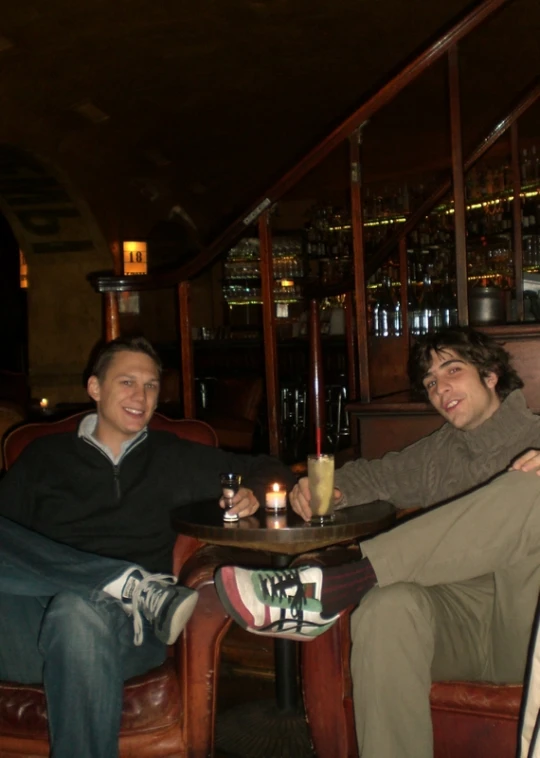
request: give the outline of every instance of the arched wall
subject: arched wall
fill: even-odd
[[[0,144],[0,207],[26,256],[29,270],[28,306],[29,354],[29,377],[32,397],[48,397],[51,402],[80,402],[87,399],[81,379],[91,349],[102,335],[101,300],[88,283],[87,274],[112,267],[111,252],[89,208],[55,167],[26,151],[12,145]]]

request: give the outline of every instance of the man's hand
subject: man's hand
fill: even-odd
[[[232,499],[233,507],[228,511],[232,514],[236,514],[241,518],[250,516],[257,511],[259,507],[259,503],[252,490],[247,488],[241,487]],[[223,497],[218,501],[221,508],[225,509],[225,501]]]
[[[302,477],[294,487],[289,495],[289,501],[294,511],[302,518],[306,521],[310,521],[312,514],[310,504],[311,498],[311,494],[307,477]],[[336,503],[342,498],[342,494],[339,489],[334,489],[334,496]]]
[[[536,474],[540,476],[540,450],[530,449],[518,458],[510,465],[509,470],[513,470],[527,472],[536,471]]]

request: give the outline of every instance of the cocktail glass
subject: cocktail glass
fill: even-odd
[[[308,479],[311,496],[310,506],[312,513],[311,523],[316,524],[324,524],[330,522],[335,518],[334,509],[335,500],[334,497],[334,456],[330,454],[308,455]]]

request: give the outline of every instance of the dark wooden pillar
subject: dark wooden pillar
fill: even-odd
[[[270,454],[279,457],[281,450],[279,429],[278,406],[279,385],[278,380],[278,361],[275,328],[275,314],[273,288],[274,285],[272,247],[269,215],[268,211],[264,211],[259,218],[260,261],[261,271],[261,284],[263,319],[264,350],[265,356],[266,386],[269,433],[269,444]]]
[[[512,210],[513,224],[513,245],[514,261],[517,320],[521,322],[524,318],[523,279],[523,255],[522,232],[521,201],[521,184],[519,154],[518,125],[517,121],[513,121],[510,130],[511,160],[512,174],[513,198],[513,206]]]
[[[400,288],[400,300],[402,320],[402,333],[406,338],[408,335],[409,324],[408,321],[408,272],[407,249],[407,243],[406,236],[402,236],[399,241],[399,266],[401,287]]]
[[[359,397],[362,402],[369,402],[371,398],[369,374],[368,333],[365,274],[364,267],[364,246],[363,209],[361,187],[361,157],[360,153],[361,129],[357,129],[350,139],[350,182],[352,234],[355,292],[356,329],[358,352],[359,382],[360,386]]]
[[[106,342],[110,342],[120,336],[119,314],[117,294],[115,291],[108,291],[104,293],[104,310],[105,332],[105,338]]]
[[[452,163],[454,207],[457,300],[459,325],[467,325],[469,320],[468,311],[468,289],[466,243],[466,215],[464,185],[461,123],[460,102],[459,63],[457,45],[454,45],[448,52],[449,75]]]
[[[193,346],[192,341],[190,311],[190,282],[184,281],[178,285],[179,314],[180,323],[179,326],[181,345],[181,364],[183,384],[183,392],[184,414],[185,418],[195,418],[196,414],[194,369]]]
[[[347,366],[348,388],[349,398],[353,400],[357,399],[358,393],[358,384],[356,354],[355,325],[354,302],[352,292],[346,292],[344,300],[345,322],[346,348],[347,350]]]

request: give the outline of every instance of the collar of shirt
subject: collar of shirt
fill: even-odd
[[[85,439],[93,445],[98,448],[111,460],[114,465],[118,465],[122,459],[132,447],[135,444],[147,435],[147,426],[143,429],[132,438],[122,443],[119,455],[115,457],[109,447],[96,438],[95,433],[98,418],[97,413],[91,413],[84,417],[81,421],[78,428],[78,437]]]

